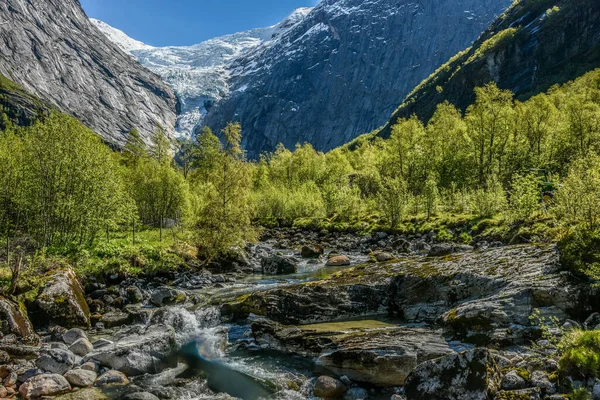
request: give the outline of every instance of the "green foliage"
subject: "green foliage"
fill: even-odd
[[[561,238],[558,243],[558,248],[560,252],[560,258],[562,267],[579,277],[590,278],[596,281],[600,281],[600,231],[590,231],[576,227]]]
[[[471,196],[472,206],[474,213],[479,217],[491,217],[503,211],[506,207],[507,199],[503,188],[498,179],[494,176],[493,176],[487,180],[486,187],[475,190]]]
[[[512,27],[501,31],[497,33],[485,41],[477,50],[471,57],[467,62],[471,62],[476,59],[482,57],[488,53],[496,50],[511,42],[518,30],[517,28]]]
[[[513,220],[528,220],[541,210],[541,200],[540,178],[535,174],[531,173],[526,175],[517,175],[513,178],[512,189],[510,196],[510,201],[509,212]]]
[[[559,348],[561,355],[559,362],[560,372],[562,376],[570,376],[581,379],[596,378],[600,375],[600,330],[585,331],[579,330],[574,330],[567,333],[561,342]]]

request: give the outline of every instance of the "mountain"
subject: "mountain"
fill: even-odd
[[[126,133],[134,127],[147,139],[157,123],[171,131],[176,119],[177,100],[172,89],[162,82],[160,78],[143,67],[102,34],[89,20],[77,0],[3,0],[0,5],[0,74],[16,84],[19,90],[12,90],[13,94],[29,93],[61,111],[71,114],[99,134],[108,142],[121,146],[126,141]]]
[[[553,85],[566,82],[600,66],[600,3],[596,0],[526,0],[516,3],[494,22],[481,36],[472,47],[455,56],[416,88],[396,111],[380,133],[385,137],[397,119],[415,114],[425,121],[430,118],[438,104],[447,101],[463,110],[474,101],[474,88],[493,81],[501,88],[513,91],[518,99],[524,100],[538,93],[545,91]]]
[[[159,75],[175,90],[181,102],[181,108],[176,127],[179,134],[188,136],[192,134],[195,128],[202,120],[208,108],[215,102],[229,94],[230,71],[226,67],[248,50],[279,37],[292,27],[304,19],[312,8],[301,8],[296,10],[279,24],[269,27],[255,29],[216,38],[191,46],[152,47],[129,37],[123,32],[99,20],[91,19],[92,23],[98,28],[113,42],[137,59],[140,63]]]
[[[250,49],[228,66],[230,94],[219,101],[209,110],[204,123],[217,130],[230,120],[240,121],[244,129],[244,145],[250,157],[255,157],[262,152],[273,150],[278,143],[291,147],[300,142],[311,142],[318,150],[329,150],[384,124],[401,101],[414,87],[451,56],[468,46],[484,31],[495,18],[511,4],[511,0],[335,0],[323,0],[303,19],[277,38]]]

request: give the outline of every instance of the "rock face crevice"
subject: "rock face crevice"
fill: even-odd
[[[125,144],[127,132],[136,127],[147,140],[157,123],[172,131],[176,118],[177,100],[172,90],[155,75],[143,67],[106,38],[88,19],[77,0],[7,0],[0,3],[0,43],[0,73],[21,86],[26,91],[55,106],[60,110],[74,116],[103,137],[105,141],[120,145]]]
[[[241,122],[244,129],[244,145],[250,157],[257,157],[262,151],[272,151],[279,142],[292,149],[297,143],[310,142],[319,150],[328,150],[345,143],[384,124],[389,116],[409,91],[452,55],[470,45],[512,1],[508,0],[430,0],[415,2],[407,0],[324,0],[299,23],[278,38],[252,49],[237,59],[230,67],[230,94],[209,110],[204,123],[217,131],[232,119]]]

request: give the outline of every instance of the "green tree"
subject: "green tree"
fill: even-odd
[[[200,134],[196,137],[196,147],[193,167],[196,169],[195,174],[200,181],[206,183],[217,168],[218,160],[221,155],[222,149],[222,145],[219,139],[209,127],[203,127]]]
[[[384,177],[382,180],[382,186],[377,198],[377,204],[389,226],[392,229],[396,229],[399,225],[403,218],[409,202],[409,195],[405,183],[401,177]]]
[[[161,126],[157,125],[155,130],[152,135],[152,143],[149,149],[149,156],[157,162],[162,165],[169,165],[171,161],[172,157],[171,150],[171,144],[167,136],[166,130]]]
[[[148,155],[146,145],[140,135],[138,129],[132,129],[129,133],[128,137],[127,142],[123,149],[123,155],[125,162],[127,166],[132,168],[137,166],[140,160]]]

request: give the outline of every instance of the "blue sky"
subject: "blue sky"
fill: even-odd
[[[133,38],[154,46],[179,45],[192,45],[211,38],[254,28],[272,25],[278,22],[295,9],[301,7],[314,6],[319,0],[81,0],[82,5],[88,16],[102,20],[111,25],[122,30]]]

